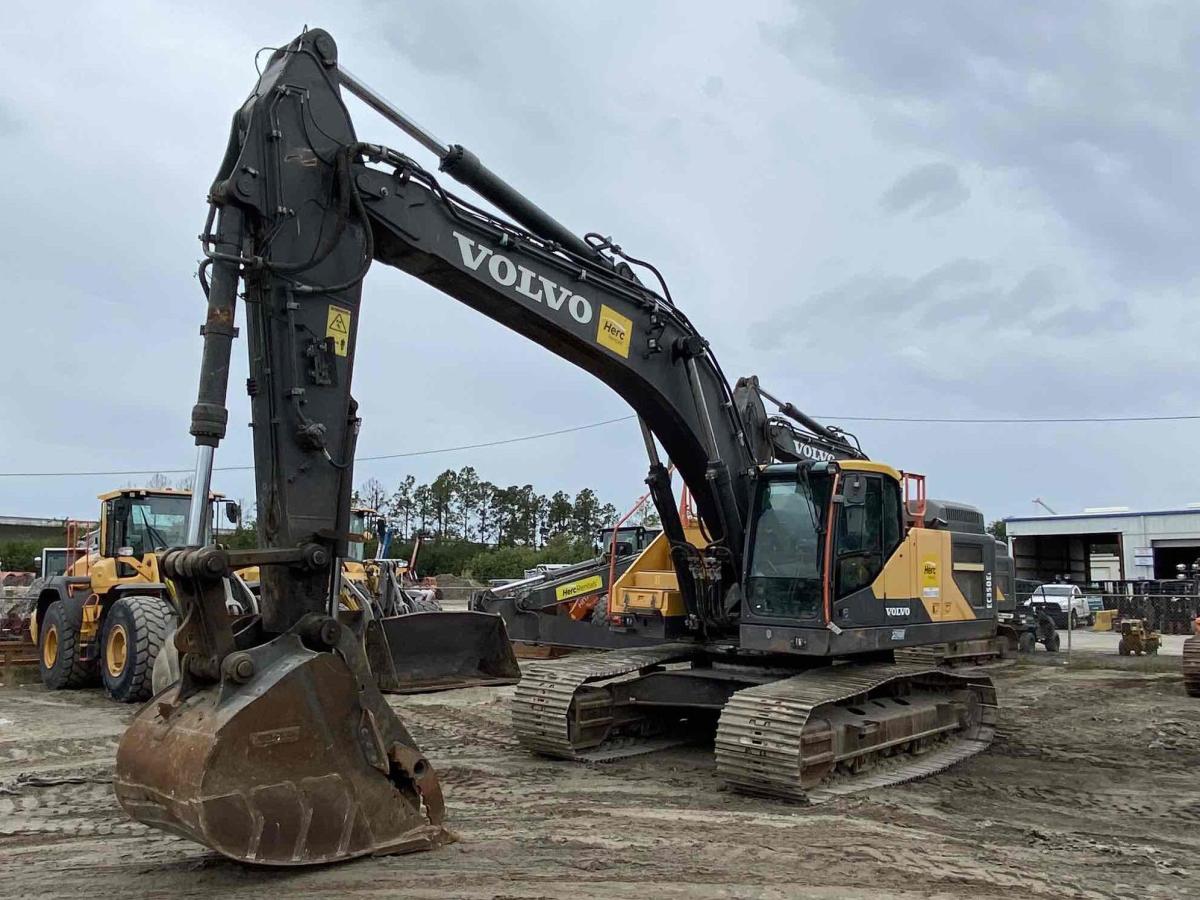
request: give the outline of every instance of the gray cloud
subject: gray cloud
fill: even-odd
[[[795,5],[749,0],[734,13],[692,16],[680,27],[680,3],[643,4],[632,29],[626,4],[344,1],[321,12],[347,66],[439,136],[469,145],[494,169],[571,228],[612,233],[631,253],[656,262],[731,376],[758,372],[777,393],[820,415],[1025,415],[1196,412],[1200,375],[1191,364],[1200,315],[1193,302],[1197,47],[1194,3],[1141,8],[1083,3]],[[193,459],[186,418],[194,400],[203,302],[194,277],[204,193],[224,149],[230,115],[254,82],[253,51],[291,38],[298,28],[294,3],[214,0],[202,7],[141,5],[137,17],[113,17],[104,6],[46,1],[5,10],[0,128],[20,128],[20,139],[0,141],[0,161],[29,177],[0,180],[0,206],[11,213],[0,239],[0,295],[19,306],[0,365],[18,428],[0,429],[0,466],[7,471],[181,467]],[[366,285],[355,392],[365,420],[359,450],[366,456],[528,434],[621,415],[626,406],[593,378],[411,278],[376,265]],[[872,423],[857,428],[872,456],[928,473],[939,494],[962,497],[997,515],[1023,510],[1028,496],[1052,494],[1066,508],[1096,505],[1099,481],[1115,502],[1171,504],[1182,489],[1141,474],[1154,469],[1191,473],[1185,453],[1200,429],[1176,422],[1155,432],[1115,425],[1108,441],[1077,429],[933,429]],[[388,481],[470,463],[495,482],[575,489],[590,483],[618,506],[640,493],[645,461],[632,423],[524,445],[363,465],[358,474]],[[0,513],[88,515],[113,478],[0,482]],[[106,390],[87,400],[95,427],[81,446],[77,427],[81,385],[90,383],[97,310],[111,333],[155,332],[133,358],[106,370]],[[218,454],[221,466],[249,463],[244,338],[235,346],[230,435]],[[351,102],[359,134],[433,162],[385,122]],[[249,476],[223,471],[216,488],[251,498]],[[139,128],[113,127],[114,110],[136,110]],[[46,335],[68,351],[45,364]],[[118,425],[133,419],[145,424],[133,442]],[[123,65],[109,66],[103,48],[120,45]]]
[[[795,4],[796,18],[785,26],[764,25],[764,37],[806,75],[857,96],[884,130],[907,145],[957,153],[961,160],[1008,174],[1031,189],[1096,252],[1099,261],[1127,284],[1178,285],[1200,276],[1194,210],[1200,202],[1200,156],[1193,151],[1200,132],[1194,115],[1200,95],[1195,76],[1200,28],[1200,6],[1184,3],[1144,7],[1118,3],[1066,2],[1049,5],[1032,0],[992,5],[939,3],[925,0],[882,15],[873,3]]]
[[[921,216],[932,216],[947,212],[963,204],[970,197],[970,191],[962,181],[956,167],[948,163],[936,162],[915,167],[897,180],[880,198],[880,207],[891,213],[913,212]]]
[[[1077,343],[1128,330],[1134,322],[1128,302],[1118,299],[1087,303],[1076,300],[1053,268],[1031,269],[1009,284],[988,263],[972,258],[956,258],[915,277],[860,276],[810,298],[795,312],[761,321],[751,331],[751,339],[763,350],[800,345],[815,349],[827,346],[828,336],[820,329],[812,329],[812,322],[835,318],[862,333],[886,338],[889,353],[909,342],[951,344],[983,338],[995,347],[1052,337],[1061,341]]]
[[[21,129],[21,122],[17,115],[7,103],[0,99],[0,138],[13,136],[19,133]]]

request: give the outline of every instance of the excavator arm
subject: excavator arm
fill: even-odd
[[[136,818],[198,840],[236,859],[278,865],[299,865],[435,846],[445,840],[440,790],[432,768],[380,692],[369,640],[338,616],[337,561],[347,555],[353,462],[360,419],[351,392],[365,276],[375,261],[399,268],[568,360],[606,383],[638,412],[651,465],[648,480],[697,637],[729,636],[736,627],[753,479],[758,467],[796,450],[781,446],[755,381],[740,387],[737,399],[705,340],[668,296],[643,285],[618,247],[597,236],[577,237],[484,167],[470,151],[438,141],[340,67],[330,35],[314,29],[274,52],[250,96],[234,115],[227,150],[211,189],[200,277],[208,300],[200,385],[190,427],[198,447],[194,497],[208,497],[215,449],[227,431],[226,399],[239,287],[244,291],[260,546],[244,552],[206,545],[202,515],[193,514],[186,547],[167,551],[161,563],[181,602],[181,679],[140,710],[119,746],[115,786],[119,802]],[[345,86],[438,155],[440,170],[470,187],[512,221],[451,195],[434,174],[403,153],[359,139],[343,100]],[[243,565],[261,567],[261,620],[237,629],[225,615],[221,579]],[[699,552],[686,539],[658,445],[681,474],[696,502],[708,545]],[[801,421],[818,440],[846,443],[838,435]],[[420,648],[438,647],[427,632]]]
[[[263,625],[277,632],[326,607],[328,593],[317,565],[294,566],[297,552],[335,558],[343,554],[357,416],[350,390],[364,276],[375,260],[406,271],[596,376],[623,397],[640,416],[652,465],[648,481],[674,547],[680,583],[701,629],[728,628],[736,601],[724,597],[739,578],[754,467],[774,458],[769,438],[746,434],[732,392],[705,339],[667,297],[643,285],[607,241],[579,239],[484,167],[469,150],[433,139],[337,65],[336,48],[326,32],[309,31],[272,56],[254,91],[235,116],[228,152],[210,194],[213,212],[204,236],[212,270],[203,375],[191,429],[202,449],[198,481],[212,469],[209,448],[221,439],[226,417],[224,394],[237,277],[245,280],[261,545],[289,561],[264,572]],[[518,221],[507,221],[447,192],[435,175],[401,152],[359,141],[340,93],[344,84],[437,151],[441,167]],[[696,559],[684,535],[652,434],[690,487],[712,546],[705,559]]]

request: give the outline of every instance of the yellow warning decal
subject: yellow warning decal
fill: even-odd
[[[628,359],[632,332],[632,321],[606,305],[601,304],[598,323],[597,342],[623,357]]]
[[[555,591],[556,600],[561,601],[573,598],[601,589],[603,585],[602,576],[596,575],[558,586]]]
[[[348,352],[348,344],[352,315],[352,311],[335,305],[328,306],[326,336],[333,339],[335,353],[339,356],[346,357]]]

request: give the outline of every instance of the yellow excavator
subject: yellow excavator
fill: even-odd
[[[68,522],[67,559],[64,573],[44,580],[31,615],[30,635],[38,650],[42,684],[53,690],[101,684],[113,699],[126,702],[142,701],[150,696],[154,663],[177,618],[170,586],[161,575],[158,562],[161,552],[183,540],[192,503],[191,491],[159,488],[125,488],[102,494],[98,528],[83,534],[75,523]],[[238,520],[237,504],[213,493],[199,505],[199,513],[209,519],[222,507],[231,522]],[[230,597],[229,606],[240,602],[238,597]]]
[[[646,600],[611,610],[648,644],[528,668],[517,688],[512,719],[521,743],[535,753],[571,759],[600,759],[654,748],[699,725],[714,731],[718,774],[736,790],[789,799],[882,786],[934,772],[988,746],[997,718],[996,692],[985,673],[894,662],[903,648],[990,638],[995,631],[994,544],[969,506],[924,501],[923,480],[849,450],[841,456],[799,446],[781,458],[756,379],[731,386],[707,341],[673,299],[658,271],[599,234],[576,235],[503,181],[462,145],[446,145],[345,69],[330,34],[312,29],[275,51],[234,118],[226,153],[210,192],[200,281],[208,298],[200,386],[190,429],[197,443],[196,486],[206,491],[228,416],[225,406],[237,297],[244,288],[260,547],[234,552],[207,543],[197,514],[181,545],[163,554],[159,568],[175,586],[184,616],[174,642],[183,655],[180,680],[138,711],[120,744],[113,786],[129,815],[247,862],[289,866],[432,848],[449,839],[437,773],[376,686],[359,617],[338,612],[335,573],[347,553],[358,409],[350,394],[364,280],[375,261],[398,268],[594,375],[630,404],[639,418],[649,465],[647,483],[664,532],[651,567],[633,574]],[[342,98],[345,89],[438,156],[438,175],[401,151],[359,139]],[[261,566],[260,618],[236,632],[222,610],[221,578],[244,564]],[[465,632],[447,613],[398,616],[396,623],[423,622],[419,646],[452,657]],[[696,526],[684,523],[671,492],[669,460],[696,503]],[[450,193],[440,174],[471,188],[498,213]],[[796,419],[821,439],[849,448],[847,437],[810,420]]]

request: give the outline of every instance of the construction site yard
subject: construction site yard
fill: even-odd
[[[810,806],[755,799],[724,789],[707,747],[685,747],[604,764],[582,765],[531,757],[519,747],[509,722],[510,686],[390,699],[440,773],[457,844],[410,856],[370,858],[318,869],[272,869],[241,866],[197,845],[129,821],[115,804],[110,780],[117,742],[134,708],[109,701],[98,691],[48,692],[38,684],[0,688],[0,884],[6,897],[226,897],[249,896],[465,898],[519,897],[690,898],[926,898],[975,897],[1162,898],[1200,897],[1200,705],[1184,696],[1176,658],[1124,659],[1076,653],[1068,666],[1042,653],[993,671],[1005,712],[992,749],[928,779]]]

